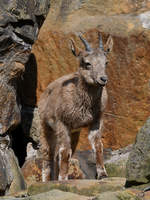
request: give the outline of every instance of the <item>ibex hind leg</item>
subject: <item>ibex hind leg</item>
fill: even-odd
[[[43,160],[42,169],[42,181],[45,182],[49,181],[50,180],[58,180],[59,169],[58,162],[58,156],[55,157],[52,152],[50,155],[50,159],[48,160]],[[51,151],[54,152],[54,150]]]
[[[50,180],[50,170],[51,172],[50,165],[50,144],[48,139],[49,135],[49,130],[47,126],[43,123],[42,124],[41,128],[40,141],[40,147],[39,151],[42,157],[42,182],[45,182]]]
[[[52,143],[51,141],[50,150],[50,170],[51,168],[50,175],[50,179],[53,180],[58,180],[59,168],[59,158],[58,151],[59,147],[57,139],[57,136],[56,136],[54,131],[53,130],[50,140],[54,142]]]

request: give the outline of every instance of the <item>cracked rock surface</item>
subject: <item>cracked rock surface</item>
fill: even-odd
[[[37,0],[32,0],[28,1],[24,0],[1,0],[0,3],[0,145],[0,194],[4,194],[11,186],[17,189],[16,185],[18,184],[22,185],[22,190],[25,186],[23,178],[19,169],[18,163],[14,154],[10,146],[6,141],[10,140],[9,136],[11,131],[15,127],[20,123],[21,119],[21,104],[19,96],[18,88],[22,75],[25,70],[26,66],[25,65],[29,58],[30,53],[32,45],[37,38],[41,25],[42,25],[47,14],[50,6],[50,0],[44,0],[43,1]],[[9,162],[12,165],[9,168]],[[19,180],[20,178],[20,182],[15,180]],[[10,176],[7,178],[8,174]],[[12,163],[10,162],[13,159]]]

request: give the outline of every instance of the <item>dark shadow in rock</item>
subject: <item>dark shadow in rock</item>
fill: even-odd
[[[21,103],[23,107],[28,106],[32,107],[32,108],[36,106],[37,96],[36,98],[37,81],[37,64],[35,55],[32,52],[31,54],[28,61],[25,66],[25,70],[24,74],[20,83],[19,90],[20,95],[21,99]]]
[[[79,151],[75,152],[74,157],[75,159],[76,157],[79,161],[80,165],[80,167],[85,177],[85,179],[95,179],[96,177],[96,165],[95,160],[93,154],[94,153],[90,150],[86,150],[88,151]]]
[[[125,188],[127,188],[135,186],[139,186],[144,184],[146,184],[142,182],[130,181],[126,181],[125,186]]]
[[[16,129],[11,132],[12,140],[12,149],[13,149],[15,154],[18,159],[19,165],[20,167],[24,164],[26,155],[26,151],[27,139],[24,134],[22,129],[21,125],[22,124],[18,125]]]
[[[20,168],[23,164],[24,164],[26,155],[27,155],[26,151],[27,143],[32,141],[33,147],[37,148],[37,144],[31,136],[30,134],[30,130],[32,126],[34,114],[34,110],[37,109],[36,106],[37,96],[36,98],[37,78],[37,63],[34,54],[31,54],[28,61],[25,66],[25,71],[22,77],[22,80],[18,80],[18,90],[17,92],[21,106],[21,123],[16,129],[12,131],[11,136],[12,134],[12,147],[19,161]]]
[[[78,143],[79,142],[80,132],[81,131],[76,131],[72,133],[71,136],[71,142],[72,154],[74,154]]]

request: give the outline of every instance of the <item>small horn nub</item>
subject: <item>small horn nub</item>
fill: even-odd
[[[99,32],[99,48],[104,51],[103,43],[101,34]]]
[[[92,50],[92,49],[88,43],[81,35],[80,33],[79,36],[85,47],[86,51],[91,52]]]

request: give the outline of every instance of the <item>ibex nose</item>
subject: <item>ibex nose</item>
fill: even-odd
[[[104,83],[107,82],[108,78],[106,76],[102,76],[101,78],[100,76],[100,80],[104,82]]]

